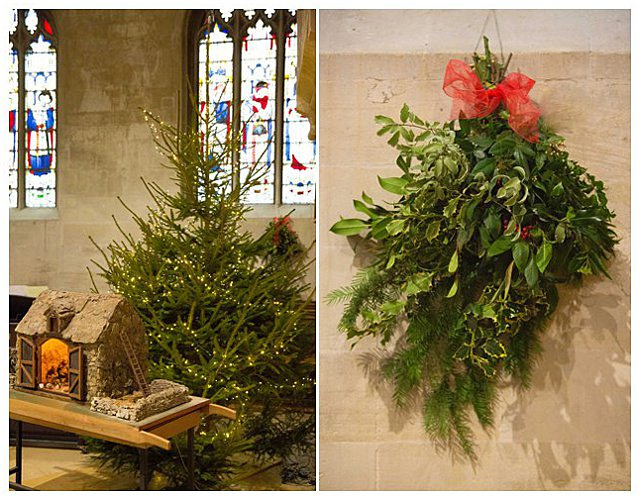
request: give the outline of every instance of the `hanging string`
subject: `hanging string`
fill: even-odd
[[[485,34],[486,28],[491,14],[491,10],[490,12],[488,12],[481,29],[480,32],[476,45],[474,48],[474,52],[477,52],[479,46],[483,36]]]
[[[497,35],[500,49],[500,55],[502,63],[504,63],[504,54],[502,41],[497,16],[496,9],[491,9],[487,14],[485,19],[479,36],[475,47],[473,52],[477,52],[479,46],[482,39],[485,34],[487,26],[491,17],[493,18],[495,30]]]

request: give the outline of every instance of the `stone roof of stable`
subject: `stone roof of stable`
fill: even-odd
[[[86,344],[95,343],[106,329],[115,322],[120,322],[124,321],[133,314],[142,327],[141,321],[133,308],[123,296],[115,294],[100,294],[50,290],[46,290],[39,294],[26,314],[16,327],[16,333],[30,336],[50,334],[48,318],[52,316],[69,319],[68,324],[60,332],[61,337],[72,342]]]

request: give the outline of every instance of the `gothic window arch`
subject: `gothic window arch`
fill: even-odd
[[[188,59],[190,63],[190,85],[196,95],[200,113],[208,112],[215,117],[216,133],[221,140],[230,132],[242,131],[240,152],[233,159],[242,177],[251,164],[260,163],[265,174],[258,185],[253,187],[245,202],[256,205],[315,204],[316,142],[308,139],[310,125],[307,119],[296,110],[297,25],[295,11],[280,9],[235,10],[208,10],[192,11],[188,27]],[[192,113],[192,125],[199,127],[197,113]]]
[[[51,14],[47,11],[30,9],[11,9],[10,14],[9,45],[9,131],[10,135],[9,154],[9,205],[13,208],[50,208],[56,206],[57,156],[56,152],[57,134],[57,35]]]

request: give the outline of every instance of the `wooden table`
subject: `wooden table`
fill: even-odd
[[[10,482],[10,488],[22,490],[30,489],[22,484],[22,422],[29,423],[135,447],[140,450],[140,489],[148,489],[148,448],[156,446],[168,451],[171,447],[170,438],[187,431],[187,449],[188,489],[193,489],[194,453],[193,448],[194,430],[199,424],[202,417],[215,414],[235,419],[235,411],[222,406],[211,404],[209,399],[190,396],[190,401],[138,422],[132,422],[91,411],[88,404],[75,401],[65,401],[11,389],[10,394],[10,419],[17,421],[16,450],[16,466],[10,469],[10,475],[16,474],[16,482]]]

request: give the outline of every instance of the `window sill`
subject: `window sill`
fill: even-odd
[[[283,217],[290,214],[293,219],[313,219],[315,214],[315,205],[298,205],[294,204],[286,205],[268,205],[250,205],[251,209],[245,215],[246,219]]]
[[[14,208],[10,208],[10,222],[15,221],[26,221],[49,220],[58,220],[59,216],[57,207],[53,208],[26,208],[22,209]]]

